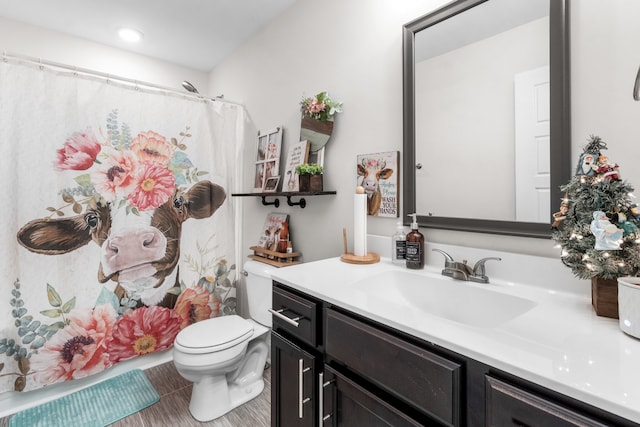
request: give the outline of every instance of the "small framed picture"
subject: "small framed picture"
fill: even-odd
[[[270,177],[266,178],[266,179],[263,192],[276,192],[280,178],[280,176],[276,176],[274,177]]]
[[[283,178],[282,191],[289,192],[297,192],[299,188],[298,174],[296,172],[296,167],[307,162],[310,144],[306,139],[298,143],[294,144],[289,148]]]
[[[255,165],[254,192],[261,192],[265,191],[265,186],[269,178],[275,177],[279,177],[279,169],[281,152],[282,134],[282,128],[278,127],[271,131],[258,133],[257,151]]]

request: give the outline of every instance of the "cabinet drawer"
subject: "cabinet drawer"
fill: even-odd
[[[494,427],[512,426],[523,427],[531,426],[560,427],[573,427],[577,426],[590,427],[605,427],[606,425],[586,416],[576,412],[568,408],[495,378],[486,376],[486,396],[487,402],[486,425]]]
[[[277,331],[286,331],[289,335],[293,336],[314,347],[318,345],[318,317],[319,305],[315,302],[292,293],[284,289],[274,286],[272,295],[273,317],[273,329]]]
[[[457,363],[444,358],[369,325],[331,309],[326,310],[326,354],[349,369],[364,377],[386,391],[396,396],[417,409],[449,425],[458,426],[461,420],[460,387],[462,366]]]

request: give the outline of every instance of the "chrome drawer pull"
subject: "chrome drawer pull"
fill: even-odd
[[[286,309],[272,310],[274,309],[268,309],[269,312],[274,316],[296,327],[299,327],[299,323],[296,321],[299,320],[304,317],[297,317],[293,319],[289,318],[281,313]]]
[[[333,414],[324,415],[324,388],[334,382],[334,380],[329,380],[331,381],[324,382],[324,376],[323,372],[318,374],[319,386],[319,394],[318,407],[319,423],[321,427],[327,419],[331,418]]]
[[[302,419],[303,417],[303,405],[311,400],[310,398],[304,398],[303,394],[304,392],[304,381],[303,374],[311,370],[312,369],[308,367],[304,369],[303,363],[304,363],[303,359],[299,359],[298,373],[299,375],[298,381],[299,391],[299,418]]]

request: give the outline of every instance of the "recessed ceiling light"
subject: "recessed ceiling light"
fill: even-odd
[[[118,34],[122,40],[133,43],[137,42],[141,40],[143,36],[142,32],[138,30],[130,28],[122,28],[118,30]]]

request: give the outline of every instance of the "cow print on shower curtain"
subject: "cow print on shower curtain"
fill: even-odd
[[[80,79],[23,66],[8,64],[32,75],[36,86],[63,85],[49,92],[70,91],[73,99],[86,97],[96,106],[72,106],[60,124],[48,116],[60,118],[66,114],[57,110],[70,106],[34,95],[49,106],[34,114],[55,129],[48,136],[42,124],[31,129],[15,122],[9,134],[19,146],[14,152],[16,164],[8,167],[18,175],[13,185],[17,187],[15,201],[25,200],[6,224],[14,225],[12,251],[4,261],[15,260],[3,285],[0,300],[11,319],[0,332],[0,391],[22,391],[96,374],[121,361],[170,348],[178,331],[197,321],[235,312],[235,274],[232,211],[227,195],[231,180],[225,165],[233,155],[235,135],[225,135],[226,141],[217,141],[231,125],[218,123],[226,112],[205,103],[108,85],[95,79]],[[0,110],[13,109],[13,118],[26,111],[22,100],[14,99],[14,105],[0,100]],[[214,146],[231,143],[231,155]],[[2,67],[3,79],[12,71]],[[187,107],[194,111],[175,114]],[[0,83],[0,92],[9,89]],[[115,108],[106,109],[110,100]]]

